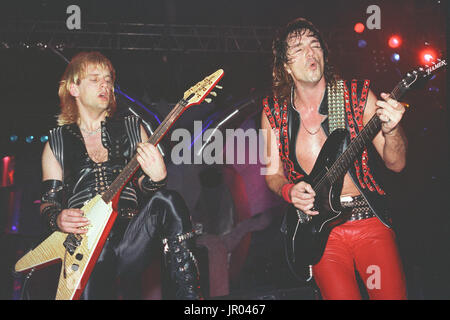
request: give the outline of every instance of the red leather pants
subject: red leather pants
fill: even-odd
[[[347,222],[334,228],[330,234],[324,254],[319,262],[313,266],[313,273],[317,284],[321,292],[323,299],[332,299],[343,300],[362,299],[355,275],[355,267],[367,289],[370,299],[376,299],[393,300],[406,299],[406,290],[405,279],[401,262],[396,245],[394,232],[381,223],[377,217],[367,219]]]

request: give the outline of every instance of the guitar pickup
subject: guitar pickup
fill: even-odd
[[[83,238],[79,235],[75,234],[69,234],[63,244],[67,251],[70,255],[73,255],[77,247],[81,245],[82,239]]]

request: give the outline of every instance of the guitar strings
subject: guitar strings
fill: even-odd
[[[102,195],[102,199],[106,202],[109,202],[113,197],[113,196],[118,190],[130,177],[135,171],[139,165],[137,159],[137,155],[135,155],[124,168],[121,173],[111,184],[107,191]],[[167,117],[165,118],[147,141],[153,144],[155,144],[166,130],[166,127],[170,126],[186,105],[188,103],[183,98],[169,113]],[[126,177],[126,179],[123,178]]]
[[[351,148],[353,148],[356,143],[358,137],[357,137],[353,140],[352,140],[347,148],[337,159],[333,164],[328,171],[324,172],[324,168],[317,177],[320,178],[319,182],[315,183],[316,179],[312,180],[315,185],[314,190],[319,189],[322,184],[324,183],[325,179],[328,179],[328,176],[332,175],[332,172],[336,170],[337,163],[340,162],[343,157],[346,156]],[[372,118],[367,124],[365,128],[360,132],[358,136],[361,136],[366,133],[370,129],[366,129],[371,126],[375,121],[379,120],[378,116],[375,114]],[[396,85],[396,86],[392,91],[390,94],[392,98],[396,99],[401,98],[396,96],[399,92],[401,84],[401,82]]]

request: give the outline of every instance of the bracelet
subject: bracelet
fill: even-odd
[[[157,182],[153,181],[147,176],[145,176],[142,181],[141,186],[142,186],[142,190],[147,193],[156,191],[166,186],[167,182],[167,176],[163,179],[162,180]]]
[[[61,212],[61,208],[59,206],[55,205],[49,205],[43,209],[41,213],[47,220],[49,227],[52,232],[60,230],[57,224],[57,217],[60,213]]]
[[[283,199],[289,203],[292,203],[292,201],[290,197],[290,191],[294,185],[295,184],[289,183],[282,186],[281,192]]]

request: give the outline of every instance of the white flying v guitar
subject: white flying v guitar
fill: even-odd
[[[86,234],[69,234],[57,231],[52,234],[35,248],[23,256],[15,265],[15,272],[25,272],[39,269],[62,260],[62,264],[56,296],[56,300],[74,300],[79,299],[94,267],[117,216],[117,204],[121,190],[139,168],[139,164],[135,155],[105,192],[96,196],[81,208],[91,223]],[[199,104],[206,98],[224,75],[224,71],[220,69],[198,83],[185,92],[183,98],[175,106],[147,141],[156,146],[173,124],[183,112],[191,106]],[[210,102],[209,98],[205,101]]]

